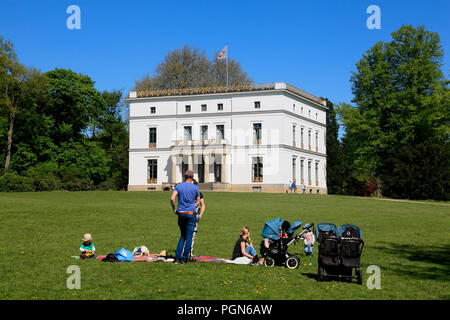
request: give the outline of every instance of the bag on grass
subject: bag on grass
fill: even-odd
[[[107,255],[101,260],[104,262],[118,262],[118,261],[115,254],[113,253],[111,253]]]
[[[115,252],[116,259],[120,262],[124,261],[133,262],[133,256],[132,252],[123,248]]]

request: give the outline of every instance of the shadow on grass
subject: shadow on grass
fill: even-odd
[[[450,246],[446,245],[425,245],[403,244],[395,244],[384,242],[382,242],[382,246],[373,247],[372,249],[377,250],[386,255],[395,256],[401,259],[405,259],[415,263],[414,265],[408,264],[391,264],[390,268],[398,274],[406,275],[408,277],[414,278],[422,280],[426,279],[450,281]]]

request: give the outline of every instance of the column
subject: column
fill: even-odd
[[[193,156],[194,155],[190,154],[188,156],[188,170],[192,170],[193,172]]]
[[[171,159],[172,163],[171,164],[171,183],[175,184],[176,182],[176,164],[177,156],[175,155],[171,155]]]
[[[226,183],[226,154],[222,154],[221,167],[221,181],[222,183]]]
[[[209,154],[204,154],[204,183],[209,183]]]

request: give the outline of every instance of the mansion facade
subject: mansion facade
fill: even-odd
[[[229,87],[201,88],[139,92],[130,91],[127,101],[129,105],[129,179],[128,190],[163,190],[166,186],[184,181],[184,172],[188,169],[192,170],[201,190],[260,192],[285,192],[294,178],[299,189],[304,183],[307,193],[327,193],[326,178],[326,115],[327,107],[325,101],[283,82],[275,83]]]

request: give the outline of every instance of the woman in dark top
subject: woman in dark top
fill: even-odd
[[[247,262],[248,259],[248,264],[257,263],[259,259],[253,246],[250,236],[250,232],[248,227],[243,227],[240,232],[240,238],[237,240],[233,250],[232,260],[239,259],[237,258],[242,258],[243,262]]]

